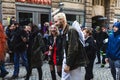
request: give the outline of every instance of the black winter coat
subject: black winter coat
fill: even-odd
[[[61,36],[57,36],[56,41],[56,46],[57,50],[56,53],[56,59],[57,65],[62,65],[63,57],[63,53],[64,55],[62,48],[63,48],[62,45],[62,37]],[[53,36],[49,36],[48,39],[48,46],[53,46],[54,38]],[[52,60],[53,54],[53,49],[52,52],[50,64],[54,63],[53,62]]]
[[[19,28],[18,27],[15,31],[14,35],[12,36],[14,36],[13,41],[14,50],[13,48],[14,52],[22,52],[26,50],[27,50],[27,45],[26,47],[27,43],[28,42],[24,42],[22,38],[26,38],[27,40],[28,36],[26,32],[27,31],[22,30]]]
[[[39,32],[34,32],[36,33],[31,33],[29,38],[28,47],[28,53],[27,51],[28,56],[28,60],[30,60],[29,63],[31,66],[29,67],[34,67],[34,68],[43,66],[42,65],[42,57],[44,46],[45,46],[44,43],[42,36]]]
[[[86,43],[85,48],[86,52],[89,59],[90,60],[94,60],[96,55],[97,47],[96,43],[94,42],[94,38],[92,37],[88,37],[85,41],[85,45]]]

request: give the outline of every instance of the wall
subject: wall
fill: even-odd
[[[92,27],[92,0],[86,0],[85,3],[85,27]]]
[[[16,11],[15,0],[2,0],[2,21],[3,25],[6,25],[4,26],[9,25],[9,18],[13,17],[12,16],[16,17]]]

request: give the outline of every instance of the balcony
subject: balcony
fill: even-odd
[[[80,3],[84,3],[84,0],[63,0],[61,1],[70,2]]]

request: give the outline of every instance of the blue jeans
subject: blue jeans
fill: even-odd
[[[5,66],[3,62],[1,66],[0,65],[1,74],[5,74],[7,71],[5,68]]]
[[[19,66],[20,56],[21,58],[23,63],[27,71],[28,71],[28,63],[26,51],[22,52],[15,52],[14,55],[14,71],[13,75],[18,76],[19,72]]]
[[[120,60],[114,60],[116,61],[109,59],[110,65],[112,75],[114,79],[115,80],[120,80]]]

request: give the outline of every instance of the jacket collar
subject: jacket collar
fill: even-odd
[[[69,29],[69,25],[67,24],[63,31],[63,34],[67,34],[67,33]]]

